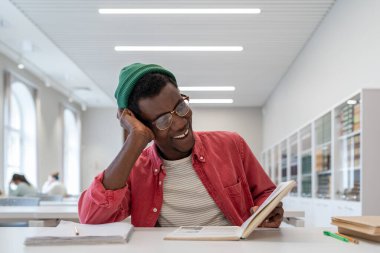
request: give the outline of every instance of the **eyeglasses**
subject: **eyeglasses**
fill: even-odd
[[[167,113],[162,115],[152,122],[152,124],[156,126],[159,130],[164,130],[168,129],[171,125],[173,120],[173,114],[176,113],[179,117],[183,117],[187,115],[188,114],[190,110],[189,103],[189,96],[188,96],[181,94],[183,100],[177,105],[173,111]]]

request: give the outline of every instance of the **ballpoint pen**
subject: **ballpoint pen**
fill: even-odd
[[[350,240],[335,233],[327,231],[323,231],[323,234],[327,236],[329,236],[342,241],[346,242],[350,242]]]
[[[78,236],[79,236],[79,232],[77,228],[77,226],[74,226],[75,231],[75,235]]]

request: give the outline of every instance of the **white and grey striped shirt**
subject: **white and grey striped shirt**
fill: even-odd
[[[164,160],[164,165],[166,169],[166,176],[164,180],[163,191],[163,203],[158,221],[161,226],[186,226],[203,225],[218,226],[231,225],[217,206],[201,182],[192,165],[191,156],[179,160],[173,161]]]

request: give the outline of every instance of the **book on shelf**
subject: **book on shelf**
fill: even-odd
[[[292,189],[297,184],[292,179],[291,181],[279,183],[277,187],[255,212],[240,226],[183,226],[168,234],[164,239],[167,240],[198,240],[219,241],[238,240],[247,238],[267,217],[281,201]]]
[[[338,217],[331,217],[331,224],[337,226],[339,233],[349,235],[355,237],[362,238],[374,241],[380,242],[380,216],[342,216]]]
[[[25,239],[24,244],[28,246],[57,245],[84,245],[105,244],[126,243],[133,230],[133,225],[126,222],[118,222],[103,224],[98,224],[94,225],[77,223],[70,221],[64,221],[62,220],[57,227],[51,228],[42,228],[33,236]]]

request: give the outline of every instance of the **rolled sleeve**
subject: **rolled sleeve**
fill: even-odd
[[[130,192],[127,182],[123,188],[115,190],[109,190],[105,189],[103,183],[104,172],[103,172],[97,176],[87,190],[84,191],[81,195],[78,204],[78,210],[80,221],[83,223],[88,223],[95,224],[113,222],[122,220],[129,216],[129,212]]]

